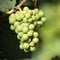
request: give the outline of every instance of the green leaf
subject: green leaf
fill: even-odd
[[[16,0],[0,0],[0,11],[5,12],[14,7],[16,3]]]

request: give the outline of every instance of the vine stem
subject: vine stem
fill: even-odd
[[[22,0],[19,4],[9,11],[5,13],[10,14],[12,13],[17,11],[15,10],[17,10],[28,0]]]

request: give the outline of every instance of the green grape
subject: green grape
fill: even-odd
[[[23,33],[27,33],[28,31],[28,27],[24,27],[22,30]]]
[[[31,14],[32,14],[32,10],[28,10],[28,13]]]
[[[17,31],[21,32],[22,30],[22,29],[21,25],[19,25],[15,28],[17,28]]]
[[[38,32],[34,32],[33,35],[34,37],[38,37]]]
[[[34,9],[36,13],[37,15],[39,12],[40,11],[36,8]]]
[[[46,22],[46,17],[42,17],[41,20],[42,22]]]
[[[28,50],[26,49],[24,49],[24,52],[28,52]]]
[[[28,41],[28,35],[27,34],[23,34],[22,36],[22,40],[26,41],[27,39]]]
[[[30,9],[28,7],[24,7],[23,10],[23,11],[27,11],[26,12]]]
[[[30,42],[30,46],[34,46],[34,42]]]
[[[36,22],[35,20],[34,25],[37,25],[37,21]]]
[[[13,23],[17,20],[13,17],[9,16],[9,23],[11,24],[15,24]]]
[[[33,14],[32,16],[32,20],[36,20],[36,18]]]
[[[30,43],[31,42],[31,38],[29,38],[28,42]]]
[[[25,13],[25,18],[28,18],[26,19],[30,18],[31,15],[28,13],[26,15]]]
[[[11,25],[10,28],[11,30],[15,30],[15,26],[13,25]]]
[[[32,37],[33,33],[33,30],[29,30],[27,34],[28,34],[29,37]]]
[[[29,25],[29,23],[23,23],[22,22],[21,27],[28,27]]]
[[[15,29],[15,33],[18,33],[18,31],[19,30]]]
[[[19,24],[20,26],[20,22],[16,21],[15,21],[14,25],[16,28]]]
[[[28,20],[29,24],[30,23],[34,20],[31,18],[29,19]]]
[[[19,32],[18,35],[19,38],[21,38],[23,34],[22,32]]]
[[[29,47],[29,43],[24,43],[24,49],[28,49]]]
[[[41,9],[39,12],[39,16],[41,17],[44,16],[44,13]]]
[[[23,22],[27,23],[28,22],[27,18],[23,18]]]
[[[30,51],[32,52],[36,50],[36,47],[30,47]]]
[[[30,24],[29,27],[29,29],[34,29],[35,27],[35,25],[34,24]]]
[[[19,34],[18,36],[17,34],[17,39],[21,40],[20,39]]]
[[[35,43],[38,43],[39,41],[39,39],[37,38],[33,38],[33,40],[31,40]]]
[[[35,10],[32,10],[33,15],[37,14],[36,13]]]
[[[35,17],[37,18],[35,19],[36,21],[40,19],[39,13],[38,15],[37,13]]]
[[[19,47],[20,49],[24,49],[24,45],[22,44],[20,44]]]
[[[41,21],[37,21],[38,26],[39,25],[43,25],[43,22]]]

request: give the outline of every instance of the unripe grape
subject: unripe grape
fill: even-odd
[[[32,52],[36,50],[36,47],[30,47],[30,51]]]
[[[27,18],[23,18],[23,22],[28,22]]]
[[[27,11],[26,12],[30,9],[28,7],[24,7],[23,10],[23,11]]]
[[[20,22],[16,21],[14,24],[15,28],[16,27],[21,24],[20,23]]]
[[[24,45],[22,44],[20,44],[19,47],[20,49],[24,49]]]
[[[31,40],[35,43],[38,43],[39,39],[37,38],[33,38],[33,40]]]
[[[36,18],[33,14],[32,16],[32,20],[36,20]]]
[[[26,49],[24,49],[24,52],[28,52],[28,50]]]
[[[29,47],[29,43],[24,43],[24,49],[28,49]]]
[[[15,33],[18,33],[18,31],[19,30],[15,29]]]
[[[17,20],[13,17],[9,17],[9,23],[11,24],[15,24],[13,23]]]
[[[35,18],[36,16],[36,20],[39,20],[40,18],[39,14],[36,14]]]
[[[44,16],[44,13],[41,9],[39,12],[39,16],[41,17]]]
[[[29,30],[27,34],[28,34],[29,37],[32,37],[33,33],[33,30]]]
[[[22,22],[21,27],[28,27],[29,25],[29,23],[23,23]]]
[[[28,41],[28,35],[27,34],[23,34],[22,36],[22,40],[26,41],[27,39]]]
[[[28,10],[28,13],[31,14],[32,14],[32,10]]]
[[[33,35],[34,37],[38,37],[38,32],[34,32]]]
[[[27,33],[28,31],[28,27],[24,27],[22,30],[23,33]]]
[[[34,9],[35,11],[37,15],[39,11],[37,8]]]
[[[11,30],[15,30],[15,26],[13,25],[11,25],[10,28]]]
[[[30,18],[30,14],[26,13],[28,14],[25,14],[25,18],[28,18],[26,19]]]
[[[46,17],[42,17],[41,20],[42,22],[46,22]]]
[[[18,36],[17,34],[17,39],[21,40],[20,39],[19,34]]]
[[[41,21],[37,21],[38,26],[39,25],[43,25],[43,22]]]
[[[17,29],[20,33],[22,30],[22,29],[21,25],[19,25],[18,24]]]
[[[31,18],[29,19],[28,20],[29,24],[30,23],[34,20]]]
[[[32,10],[34,16],[36,14],[35,10]]]
[[[23,33],[21,32],[19,32],[18,35],[20,38],[22,37]]]
[[[29,27],[29,29],[34,29],[35,27],[35,25],[34,24],[30,24]]]
[[[30,42],[30,46],[34,46],[34,42]]]

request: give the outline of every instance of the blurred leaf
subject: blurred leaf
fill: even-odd
[[[0,0],[0,11],[5,12],[14,7],[16,3],[16,0]]]

